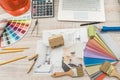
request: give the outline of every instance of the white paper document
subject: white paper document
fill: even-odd
[[[47,46],[49,46],[48,38],[53,35],[62,34],[64,38],[65,47],[67,45],[68,45],[72,44],[76,42],[86,43],[88,40],[87,28],[75,28],[77,29],[73,28],[75,29],[63,29],[49,30],[43,31],[42,39],[43,37],[43,43]]]
[[[62,71],[62,66],[61,68],[62,62],[62,54],[63,56],[62,48],[61,47],[56,49],[52,49],[49,47],[44,45],[42,41],[38,41],[37,43],[37,47],[36,52],[39,56],[37,60],[34,68],[34,72],[37,73],[45,73],[46,74],[51,73],[55,71]]]
[[[88,40],[87,28],[79,28],[75,29],[61,29],[53,30],[43,31],[43,39],[42,41],[38,41],[37,46],[36,54],[37,52],[39,56],[36,62],[34,69],[35,69],[34,72],[37,73],[47,73],[51,74],[49,73],[59,72],[63,71],[62,66],[62,62],[63,60],[66,64],[70,65],[75,64],[73,65],[78,65],[83,64],[83,55],[85,46]],[[48,38],[52,36],[52,35],[56,35],[58,34],[62,34],[64,39],[64,46],[61,46],[57,48],[52,49],[49,45]]]

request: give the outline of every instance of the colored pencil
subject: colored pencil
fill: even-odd
[[[34,60],[33,60],[31,65],[27,72],[28,73],[32,70],[33,66],[34,66],[37,59],[37,58]]]
[[[0,54],[4,54],[11,53],[20,52],[24,51],[21,49],[19,50],[13,50],[0,52]]]
[[[30,61],[38,57],[38,54],[34,54],[27,59]]]
[[[3,65],[9,63],[22,59],[26,58],[28,56],[23,56],[16,58],[3,62],[0,63],[0,65]]]
[[[2,50],[19,50],[30,49],[27,47],[24,47],[20,48],[2,48]]]

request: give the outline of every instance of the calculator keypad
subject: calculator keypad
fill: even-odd
[[[33,18],[44,17],[53,17],[53,8],[54,4],[53,6],[53,0],[32,0],[32,16]]]

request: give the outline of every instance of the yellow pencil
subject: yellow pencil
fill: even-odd
[[[21,50],[13,50],[0,52],[0,54],[4,54],[17,52],[22,52],[24,50],[19,49]]]
[[[27,47],[24,47],[20,48],[2,48],[2,50],[19,50],[30,49]]]
[[[38,54],[34,54],[28,58],[29,61],[34,59],[38,57]]]
[[[33,60],[31,65],[27,72],[28,73],[31,71],[36,61],[37,60]]]
[[[22,56],[17,58],[16,58],[3,62],[0,63],[0,65],[2,65],[13,62],[27,57],[28,56]]]

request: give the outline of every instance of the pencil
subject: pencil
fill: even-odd
[[[30,67],[27,72],[28,73],[32,70],[33,66],[34,66],[37,59],[36,57],[35,61],[34,59]]]
[[[28,60],[29,60],[29,61],[34,59],[38,57],[38,54],[33,54],[35,55],[30,56]]]
[[[13,50],[0,52],[0,54],[4,54],[17,52],[22,52],[24,50],[21,49],[19,50]]]
[[[0,63],[0,65],[3,65],[9,63],[22,59],[26,58],[28,56],[23,56],[16,58],[3,62]]]
[[[103,23],[101,22],[92,22],[88,23],[85,23],[80,25],[80,26],[84,26],[96,24]]]
[[[24,49],[22,50],[26,49],[30,49],[28,47],[24,47],[22,48],[2,48],[2,50],[19,50]]]

